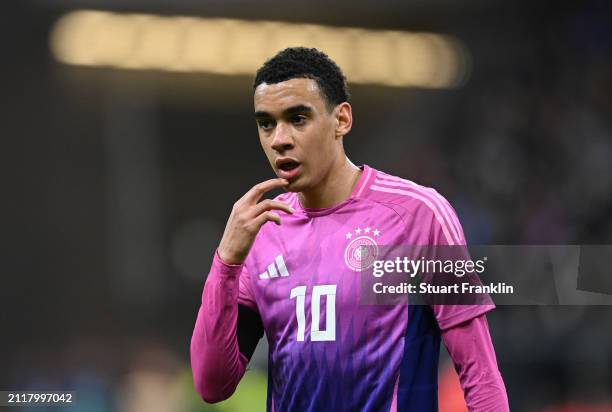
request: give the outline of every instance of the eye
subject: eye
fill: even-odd
[[[271,130],[274,126],[274,122],[268,119],[260,119],[257,121],[258,127],[265,131]]]
[[[304,124],[306,121],[306,116],[301,115],[297,115],[292,118],[292,120],[293,124],[300,125]]]

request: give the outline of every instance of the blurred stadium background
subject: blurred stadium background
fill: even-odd
[[[75,411],[264,411],[266,383],[266,349],[264,340],[234,398],[218,405],[203,405],[192,388],[187,350],[205,276],[232,203],[256,182],[273,176],[258,143],[252,112],[252,71],[277,49],[298,42],[321,47],[345,69],[350,80],[355,124],[345,143],[352,159],[439,189],[457,209],[469,242],[484,244],[607,244],[612,240],[612,22],[609,2],[594,0],[579,2],[473,0],[300,2],[191,0],[26,0],[2,4],[0,31],[4,57],[0,69],[3,148],[3,271],[0,292],[0,390],[69,389],[79,392]],[[612,309],[604,306],[504,307],[488,316],[513,411],[612,411]],[[464,411],[455,372],[444,354],[440,387],[441,411]]]

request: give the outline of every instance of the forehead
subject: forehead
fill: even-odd
[[[261,83],[255,90],[254,95],[254,103],[256,111],[265,111],[271,113],[283,111],[285,109],[300,104],[309,105],[316,109],[324,108],[324,103],[319,88],[315,80],[304,78],[294,78],[286,81],[272,84]]]

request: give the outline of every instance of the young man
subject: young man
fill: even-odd
[[[254,85],[255,117],[262,146],[278,178],[259,183],[235,203],[207,279],[191,343],[191,357],[195,386],[205,402],[218,402],[232,395],[264,331],[269,344],[268,411],[437,411],[437,374],[440,339],[446,344],[457,370],[470,411],[508,411],[508,402],[503,382],[498,370],[485,316],[494,305],[360,305],[360,275],[355,263],[359,244],[455,245],[464,243],[463,231],[451,206],[436,191],[376,170],[366,165],[357,168],[345,155],[342,138],[351,130],[352,118],[345,78],[335,63],[316,49],[288,48],[277,54],[258,70]],[[265,192],[282,186],[287,192],[272,200],[260,200]]]

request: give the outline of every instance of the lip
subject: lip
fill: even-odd
[[[289,171],[285,171],[281,169],[277,169],[277,175],[280,177],[291,181],[292,180],[294,179],[301,173],[302,169],[302,165],[300,164],[295,168]]]
[[[277,158],[275,162],[276,170],[279,177],[289,180],[295,179],[302,171],[302,165],[297,159],[288,157],[283,157],[281,158]],[[289,162],[293,162],[298,164],[298,166],[291,170],[287,171],[282,170],[280,167],[284,164]]]

